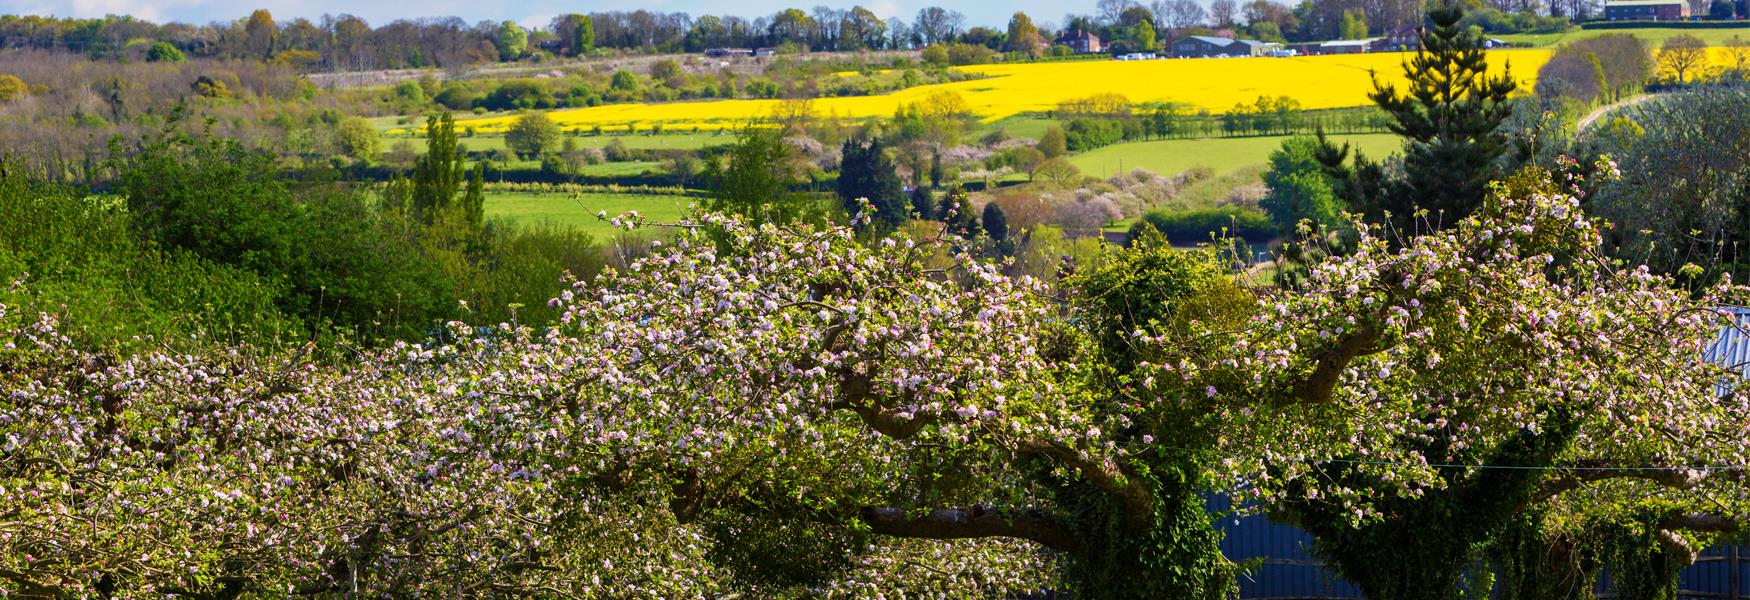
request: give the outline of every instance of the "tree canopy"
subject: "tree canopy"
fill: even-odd
[[[1679,539],[1641,553],[1674,552],[1739,523],[1745,494],[1719,465],[1745,464],[1750,402],[1734,371],[1702,355],[1727,317],[1711,308],[1743,297],[1724,285],[1694,296],[1645,269],[1625,271],[1598,255],[1599,233],[1562,177],[1532,169],[1499,186],[1471,219],[1394,247],[1359,224],[1357,251],[1315,264],[1300,294],[1257,297],[1234,283],[1214,253],[1178,251],[1151,237],[1077,272],[1057,297],[1035,279],[1007,277],[952,236],[891,237],[868,244],[850,227],[756,226],[709,212],[685,221],[644,259],[555,297],[556,327],[451,325],[433,342],[359,351],[347,364],[325,364],[305,353],[93,355],[68,344],[47,312],[0,307],[0,414],[8,450],[0,509],[16,516],[4,535],[27,554],[0,557],[3,585],[34,593],[224,594],[301,592],[645,594],[664,597],[805,589],[846,596],[911,589],[937,594],[1020,594],[1049,587],[1088,597],[1224,598],[1233,581],[1198,491],[1214,486],[1310,530],[1332,565],[1374,597],[1452,597],[1484,547],[1523,517],[1548,514],[1551,526],[1600,518]]]

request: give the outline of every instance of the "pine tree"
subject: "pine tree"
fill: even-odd
[[[929,189],[920,186],[914,187],[911,197],[911,209],[915,218],[928,220],[938,218],[936,202],[934,196]]]
[[[944,174],[940,152],[933,153],[930,174],[931,189],[940,189]]]
[[[997,257],[1011,256],[1014,252],[1016,243],[1009,235],[1005,213],[995,201],[986,204],[983,210],[983,229],[991,244],[992,254]]]
[[[988,238],[995,242],[1002,242],[1008,240],[1008,231],[1006,223],[1006,217],[1000,206],[994,202],[988,202],[983,209],[983,228]]]
[[[973,213],[970,202],[969,194],[962,188],[956,185],[948,191],[940,208],[943,220],[947,223],[947,232],[969,238],[979,232],[980,228],[977,218]]]
[[[841,170],[837,185],[837,192],[848,214],[855,214],[861,211],[861,201],[867,198],[874,211],[872,224],[880,232],[890,232],[905,224],[910,219],[911,203],[905,195],[896,167],[886,154],[885,147],[880,138],[871,139],[866,144],[854,138],[847,140],[842,148]]]
[[[1373,198],[1350,198],[1350,205],[1364,209],[1372,218],[1383,218],[1386,212],[1405,235],[1415,232],[1410,223],[1416,209],[1428,209],[1433,226],[1449,225],[1470,214],[1483,201],[1488,183],[1499,175],[1498,161],[1509,147],[1507,138],[1498,128],[1511,113],[1507,98],[1517,87],[1505,68],[1500,76],[1488,77],[1483,34],[1466,29],[1462,4],[1449,1],[1428,11],[1431,26],[1420,33],[1422,49],[1404,67],[1410,84],[1402,94],[1395,85],[1376,83],[1370,98],[1393,118],[1392,131],[1406,138],[1403,181]],[[1371,168],[1358,161],[1357,172]]]

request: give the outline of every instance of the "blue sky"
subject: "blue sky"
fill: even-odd
[[[680,11],[692,14],[733,14],[746,17],[768,15],[792,5],[807,10],[821,4],[847,9],[855,2],[822,2],[818,0],[743,0],[729,3],[720,0],[568,1],[546,0],[425,0],[418,2],[395,2],[347,0],[259,0],[238,2],[229,0],[0,0],[0,13],[87,17],[121,13],[156,21],[170,20],[197,23],[232,20],[243,17],[256,7],[269,9],[280,20],[303,16],[313,19],[325,13],[352,13],[376,25],[398,18],[438,16],[458,16],[468,21],[513,19],[526,25],[544,25],[551,16],[562,13],[645,9],[663,11]],[[1026,11],[1037,22],[1059,23],[1067,12],[1092,13],[1094,0],[1051,1],[1047,0],[1010,0],[1006,2],[934,0],[865,0],[860,3],[884,17],[900,16],[909,22],[920,8],[935,4],[966,14],[968,25],[1003,25],[1014,10]]]

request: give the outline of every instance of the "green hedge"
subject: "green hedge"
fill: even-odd
[[[1227,236],[1240,238],[1252,244],[1266,243],[1276,236],[1275,228],[1267,216],[1259,211],[1231,207],[1198,209],[1183,211],[1155,211],[1147,213],[1131,228],[1130,235],[1134,238],[1143,226],[1151,226],[1162,233],[1173,245],[1191,245],[1211,241],[1211,235],[1221,236],[1225,230]]]
[[[1588,30],[1628,29],[1649,28],[1690,29],[1744,29],[1750,33],[1750,22],[1744,21],[1666,21],[1638,20],[1636,21],[1595,21],[1583,23],[1579,27]]]

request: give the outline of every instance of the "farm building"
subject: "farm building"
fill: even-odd
[[[1318,54],[1356,54],[1370,52],[1378,38],[1349,40],[1338,40],[1325,42],[1318,45]]]
[[[1236,40],[1229,46],[1227,54],[1231,56],[1265,56],[1282,49],[1282,44],[1252,40]]]
[[[1605,6],[1604,18],[1609,21],[1630,20],[1651,20],[1658,21],[1687,19],[1691,14],[1689,4],[1682,0],[1608,0]]]
[[[738,57],[750,57],[754,55],[754,51],[750,49],[740,48],[711,48],[704,51],[706,56],[715,58]]]
[[[1099,53],[1105,51],[1105,45],[1099,36],[1087,31],[1074,31],[1066,33],[1055,41],[1055,44],[1068,46],[1077,54]]]
[[[1227,54],[1229,46],[1233,43],[1231,39],[1207,36],[1190,36],[1179,40],[1173,44],[1173,55],[1184,58],[1199,57],[1210,57]]]
[[[1283,48],[1280,44],[1250,40],[1233,40],[1225,38],[1208,36],[1191,36],[1174,42],[1172,49],[1175,56],[1183,58],[1225,56],[1231,57],[1264,56]]]

